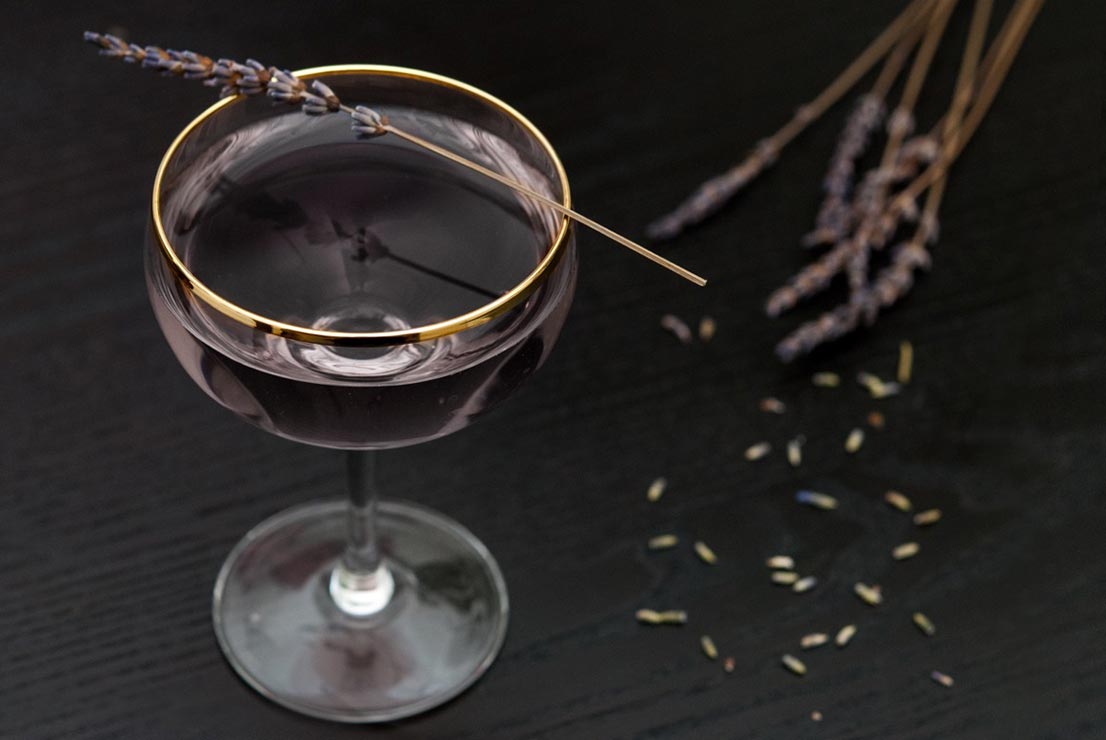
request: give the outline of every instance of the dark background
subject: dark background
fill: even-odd
[[[772,322],[759,311],[764,297],[807,259],[796,243],[814,218],[820,177],[848,106],[835,107],[729,210],[664,251],[712,279],[699,290],[585,231],[578,297],[557,352],[527,388],[489,420],[451,438],[383,457],[384,493],[429,504],[468,525],[498,557],[511,590],[511,627],[500,659],[474,688],[441,710],[382,729],[344,727],[302,718],[260,699],[224,665],[209,624],[210,589],[223,557],[248,528],[285,506],[341,494],[340,455],[255,432],[205,398],[178,368],[149,313],[142,276],[141,243],[153,169],[172,136],[212,99],[212,90],[100,59],[78,39],[81,30],[123,28],[132,40],[291,66],[370,61],[424,68],[471,82],[511,102],[545,131],[564,158],[580,210],[631,236],[700,181],[728,165],[818,91],[897,13],[900,3],[746,0],[742,2],[396,3],[6,3],[0,197],[0,736],[14,738],[263,738],[1102,737],[1106,731],[1106,341],[1103,280],[1103,14],[1098,1],[1047,3],[988,118],[953,171],[932,273],[875,327],[790,367],[771,357],[773,342],[829,301]],[[841,452],[842,437],[875,406],[850,379],[861,368],[890,376],[901,338],[916,344],[916,380],[901,396],[878,403],[889,421],[854,458]],[[945,511],[915,559],[894,565],[886,552],[914,531],[878,498],[892,486]],[[945,107],[968,21],[969,3],[960,4],[920,105],[925,126]],[[802,634],[852,622],[861,628],[851,646],[804,653],[811,672],[800,680],[778,665]],[[791,552],[822,584],[801,597],[769,584],[763,557]],[[718,319],[713,343],[684,348],[657,327],[664,313]],[[779,454],[747,464],[740,451],[762,438],[778,445],[800,431],[809,439],[803,468],[793,471]],[[640,606],[687,608],[692,622],[684,628],[642,628],[632,617]],[[843,507],[832,515],[799,508],[790,497],[801,486],[837,494]],[[882,583],[888,602],[872,611],[848,593],[858,578]],[[730,676],[698,652],[702,632],[737,662]],[[646,537],[676,531],[686,543],[677,552],[645,553]],[[839,370],[847,380],[837,391],[812,388],[808,375],[817,369]],[[720,556],[714,569],[696,562],[686,542],[704,538]],[[791,405],[781,418],[758,413],[756,400],[772,393]],[[926,640],[909,621],[919,607],[938,624],[938,636]],[[659,474],[671,482],[661,503],[646,504],[644,489]],[[951,690],[927,678],[935,667],[957,678]]]

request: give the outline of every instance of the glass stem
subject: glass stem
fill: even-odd
[[[378,612],[389,603],[394,592],[394,578],[384,563],[379,548],[377,525],[377,512],[378,496],[374,478],[376,453],[372,451],[348,451],[347,458],[349,505],[347,515],[347,536],[346,547],[330,578],[329,591],[339,609],[352,616],[369,616]]]
[[[349,508],[347,519],[347,544],[342,563],[350,572],[373,573],[379,565],[380,557],[377,540],[376,515],[378,498],[375,482],[376,453],[372,451],[349,451],[346,458],[348,482]]]

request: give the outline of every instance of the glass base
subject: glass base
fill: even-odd
[[[297,712],[329,720],[366,723],[394,720],[426,711],[458,695],[484,673],[500,649],[506,632],[508,608],[506,589],[500,570],[488,550],[465,528],[440,514],[413,504],[384,501],[378,504],[379,549],[394,580],[394,592],[386,607],[367,617],[352,616],[339,609],[330,595],[330,577],[345,547],[346,502],[306,504],[283,512],[255,527],[238,543],[223,565],[215,586],[213,612],[216,636],[229,663],[248,684],[270,699]]]

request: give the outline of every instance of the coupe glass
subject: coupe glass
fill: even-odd
[[[146,255],[148,289],[157,319],[177,358],[194,381],[218,403],[271,433],[304,443],[348,451],[349,500],[310,503],[279,513],[254,528],[233,548],[216,581],[212,613],[218,641],[233,669],[264,696],[304,714],[347,722],[386,721],[422,712],[459,694],[489,668],[506,634],[508,603],[503,577],[492,555],[466,528],[442,515],[412,503],[377,500],[372,474],[375,450],[415,444],[457,431],[510,395],[546,358],[566,318],[578,265],[568,222],[513,191],[391,135],[357,141],[344,114],[311,117],[261,98],[228,98],[211,107],[185,128],[165,153],[155,180]],[[556,154],[537,128],[504,103],[463,83],[416,70],[356,65],[303,70],[299,77],[324,79],[344,101],[372,105],[391,122],[569,205],[568,181]]]

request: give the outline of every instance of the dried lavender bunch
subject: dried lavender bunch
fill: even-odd
[[[113,35],[85,31],[84,39],[100,48],[99,54],[159,71],[163,74],[201,80],[206,86],[220,87],[220,96],[267,94],[272,99],[299,107],[307,115],[320,115],[342,111],[348,113],[352,119],[351,129],[360,136],[369,137],[387,134],[388,119],[364,105],[353,108],[343,105],[331,88],[317,80],[312,82],[309,89],[306,83],[289,71],[266,66],[254,59],[249,59],[243,64],[230,59],[221,58],[217,60],[191,51],[179,51],[153,46],[130,44]]]
[[[925,31],[898,104],[887,120],[887,140],[880,163],[866,173],[849,207],[842,210],[841,230],[831,251],[832,260],[819,260],[818,280],[788,284],[784,292],[776,291],[769,299],[766,309],[770,316],[785,307],[822,289],[837,272],[845,272],[851,294],[847,303],[796,330],[778,345],[776,354],[788,359],[821,343],[833,340],[855,329],[861,319],[868,323],[875,321],[880,305],[872,296],[869,275],[872,252],[883,248],[892,237],[907,209],[888,207],[897,172],[910,172],[911,166],[903,160],[904,143],[915,127],[913,108],[956,0],[937,0],[925,18]]]
[[[986,114],[1044,0],[1017,0],[984,58],[980,61],[992,0],[977,0],[952,102],[947,113],[929,133],[912,136],[915,121],[912,112],[956,0],[933,0],[915,4],[916,13],[900,15],[897,45],[867,99],[862,98],[847,121],[823,184],[826,195],[813,232],[804,240],[808,245],[828,243],[831,247],[769,296],[765,312],[774,317],[827,287],[836,275],[847,275],[850,295],[845,303],[798,328],[777,345],[777,354],[786,361],[876,320],[879,312],[901,299],[913,286],[915,270],[930,268],[929,247],[939,237],[937,210],[944,190],[946,173]],[[887,142],[881,162],[853,186],[854,166],[883,115],[872,100],[882,103],[913,43],[921,41],[898,106],[887,119]],[[666,238],[717,209],[732,192],[731,183],[744,184],[738,168],[708,183],[677,211],[655,223],[653,235]],[[886,248],[904,221],[917,223],[912,238],[892,248],[888,264],[871,276],[871,255]],[[823,92],[816,114],[857,80],[844,72],[831,87],[836,97]],[[804,127],[789,125],[765,141],[785,144]],[[927,193],[925,210],[920,212],[918,198]],[[855,62],[846,73],[861,69]],[[759,169],[750,165],[748,172],[755,174]]]
[[[981,118],[1041,4],[1041,0],[1019,0],[995,42],[982,66],[986,71],[977,89],[975,77],[992,4],[990,0],[977,0],[952,104],[947,113],[931,132],[905,141],[887,173],[892,183],[910,182],[887,202],[874,226],[877,246],[888,239],[904,217],[918,220],[913,237],[892,248],[890,262],[871,280],[858,285],[854,283],[847,303],[800,327],[778,345],[777,352],[784,359],[791,359],[824,342],[834,339],[864,323],[869,325],[875,321],[880,311],[902,299],[913,287],[915,270],[928,270],[932,261],[927,246],[935,243],[939,235],[938,208],[945,187],[947,167]],[[918,218],[916,198],[928,187],[928,194],[924,210]],[[968,118],[973,122],[966,124],[964,114],[975,93],[985,102],[976,102]],[[898,136],[906,136],[901,127]]]

